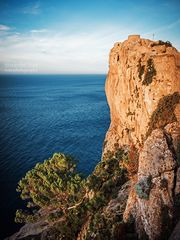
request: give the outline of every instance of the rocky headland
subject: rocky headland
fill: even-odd
[[[56,209],[51,207],[42,207],[37,211],[41,218],[36,218],[35,222],[27,222],[20,231],[7,239],[42,239],[89,240],[95,239],[99,240],[122,239],[147,239],[151,240],[166,239],[179,239],[180,233],[179,223],[180,219],[180,96],[180,53],[172,46],[170,42],[154,41],[143,39],[138,35],[131,35],[123,42],[116,43],[110,52],[109,65],[109,70],[105,86],[107,99],[110,109],[111,123],[104,142],[101,162],[97,166],[92,174],[84,181],[79,190],[83,195],[77,197],[77,203],[67,208],[59,218],[48,220],[45,215],[57,213]],[[65,232],[62,227],[66,226]]]
[[[131,35],[127,40],[122,43],[116,43],[110,53],[109,71],[106,83],[106,92],[111,114],[111,124],[106,136],[103,155],[115,151],[116,146],[127,149],[132,148],[136,149],[138,155],[138,159],[136,163],[126,163],[129,165],[131,177],[131,187],[123,217],[125,223],[131,218],[135,219],[136,229],[140,240],[145,233],[149,239],[164,239],[166,231],[169,234],[178,219],[176,207],[176,203],[179,202],[180,186],[180,170],[179,166],[180,136],[180,131],[179,127],[180,121],[180,54],[169,42],[153,41],[146,39],[141,39],[139,35]]]

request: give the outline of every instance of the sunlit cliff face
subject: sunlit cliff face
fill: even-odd
[[[132,143],[136,145],[142,144],[150,127],[152,121],[154,121],[153,117],[153,113],[159,109],[156,108],[166,108],[164,103],[160,104],[160,99],[167,95],[171,95],[180,90],[180,82],[178,81],[180,74],[177,70],[180,63],[180,55],[175,48],[171,47],[168,43],[156,42],[146,39],[142,39],[137,35],[133,35],[122,43],[116,43],[110,53],[110,64],[109,71],[106,83],[106,93],[111,112],[111,124],[108,134],[113,133],[113,138],[120,139],[120,145]],[[166,100],[170,102],[170,108],[173,108],[176,113],[176,105],[179,97],[173,96]],[[164,122],[159,124],[164,126],[169,121],[163,120]]]
[[[173,215],[176,199],[179,195],[180,191],[179,185],[180,171],[177,158],[180,139],[179,122],[180,124],[180,80],[180,73],[179,69],[180,63],[180,53],[168,42],[141,39],[139,35],[131,35],[127,40],[122,43],[116,43],[110,52],[109,71],[106,83],[106,92],[111,114],[111,123],[106,136],[103,155],[107,154],[110,151],[114,151],[117,145],[127,150],[133,145],[139,153],[138,166],[137,174],[133,174],[131,182],[131,189],[124,214],[124,221],[127,222],[132,218],[135,220],[137,232],[141,240],[146,235],[150,240],[161,239],[163,233],[171,234],[172,226],[172,222],[178,217]],[[169,230],[165,225],[165,220]]]

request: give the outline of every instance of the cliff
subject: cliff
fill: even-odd
[[[178,102],[178,97],[176,98],[176,92],[178,92],[180,88],[180,73],[179,69],[180,65],[180,53],[168,43],[164,43],[160,41],[155,42],[147,39],[142,39],[137,35],[131,35],[127,40],[122,43],[116,43],[110,53],[109,66],[109,71],[106,83],[106,93],[108,102],[110,107],[111,117],[111,124],[106,137],[107,145],[104,151],[113,149],[113,142],[118,143],[122,146],[126,144],[128,145],[133,143],[138,147],[144,143],[144,141],[153,129],[163,127],[169,123],[173,122],[173,118],[179,118],[178,111],[180,106],[175,104],[177,99]],[[168,101],[170,102],[169,109],[166,109],[166,101],[168,106]],[[162,113],[157,111],[162,109]],[[169,96],[166,100],[165,96]]]
[[[155,41],[140,38],[140,35],[131,35],[127,40],[122,43],[116,43],[110,52],[109,71],[106,82],[106,93],[111,115],[111,123],[105,139],[103,157],[116,150],[117,146],[128,150],[133,147],[138,155],[137,161],[132,167],[133,155],[126,165],[129,166],[129,173],[131,181],[131,187],[125,211],[123,215],[124,222],[128,222],[132,218],[135,222],[136,230],[140,240],[145,236],[149,239],[167,239],[174,226],[178,220],[177,211],[177,203],[180,199],[180,170],[179,166],[180,134],[179,128],[180,118],[180,54],[169,42]]]
[[[69,158],[62,154],[55,154],[51,159],[39,164],[22,179],[19,184],[22,199],[30,199],[29,207],[34,206],[36,211],[32,211],[31,215],[17,211],[16,218],[26,223],[19,232],[8,238],[9,240],[22,239],[26,240],[30,239],[93,240],[114,240],[147,239],[151,240],[170,239],[177,239],[180,235],[180,135],[179,127],[180,121],[180,54],[169,42],[145,40],[138,35],[132,35],[122,43],[116,43],[110,52],[109,69],[105,88],[111,116],[111,123],[104,142],[103,148],[102,159],[89,177],[82,179],[72,172],[72,166],[68,167]]]

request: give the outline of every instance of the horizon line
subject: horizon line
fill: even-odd
[[[106,75],[109,73],[0,73],[0,75]]]

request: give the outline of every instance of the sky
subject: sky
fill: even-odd
[[[180,47],[180,0],[151,0],[147,1],[143,0],[28,0],[0,0],[0,74],[8,73],[71,74],[106,74],[108,70],[108,62],[109,52],[115,42],[120,42],[125,40],[130,34],[140,34],[142,38],[147,38],[157,40],[170,41],[179,51]]]

